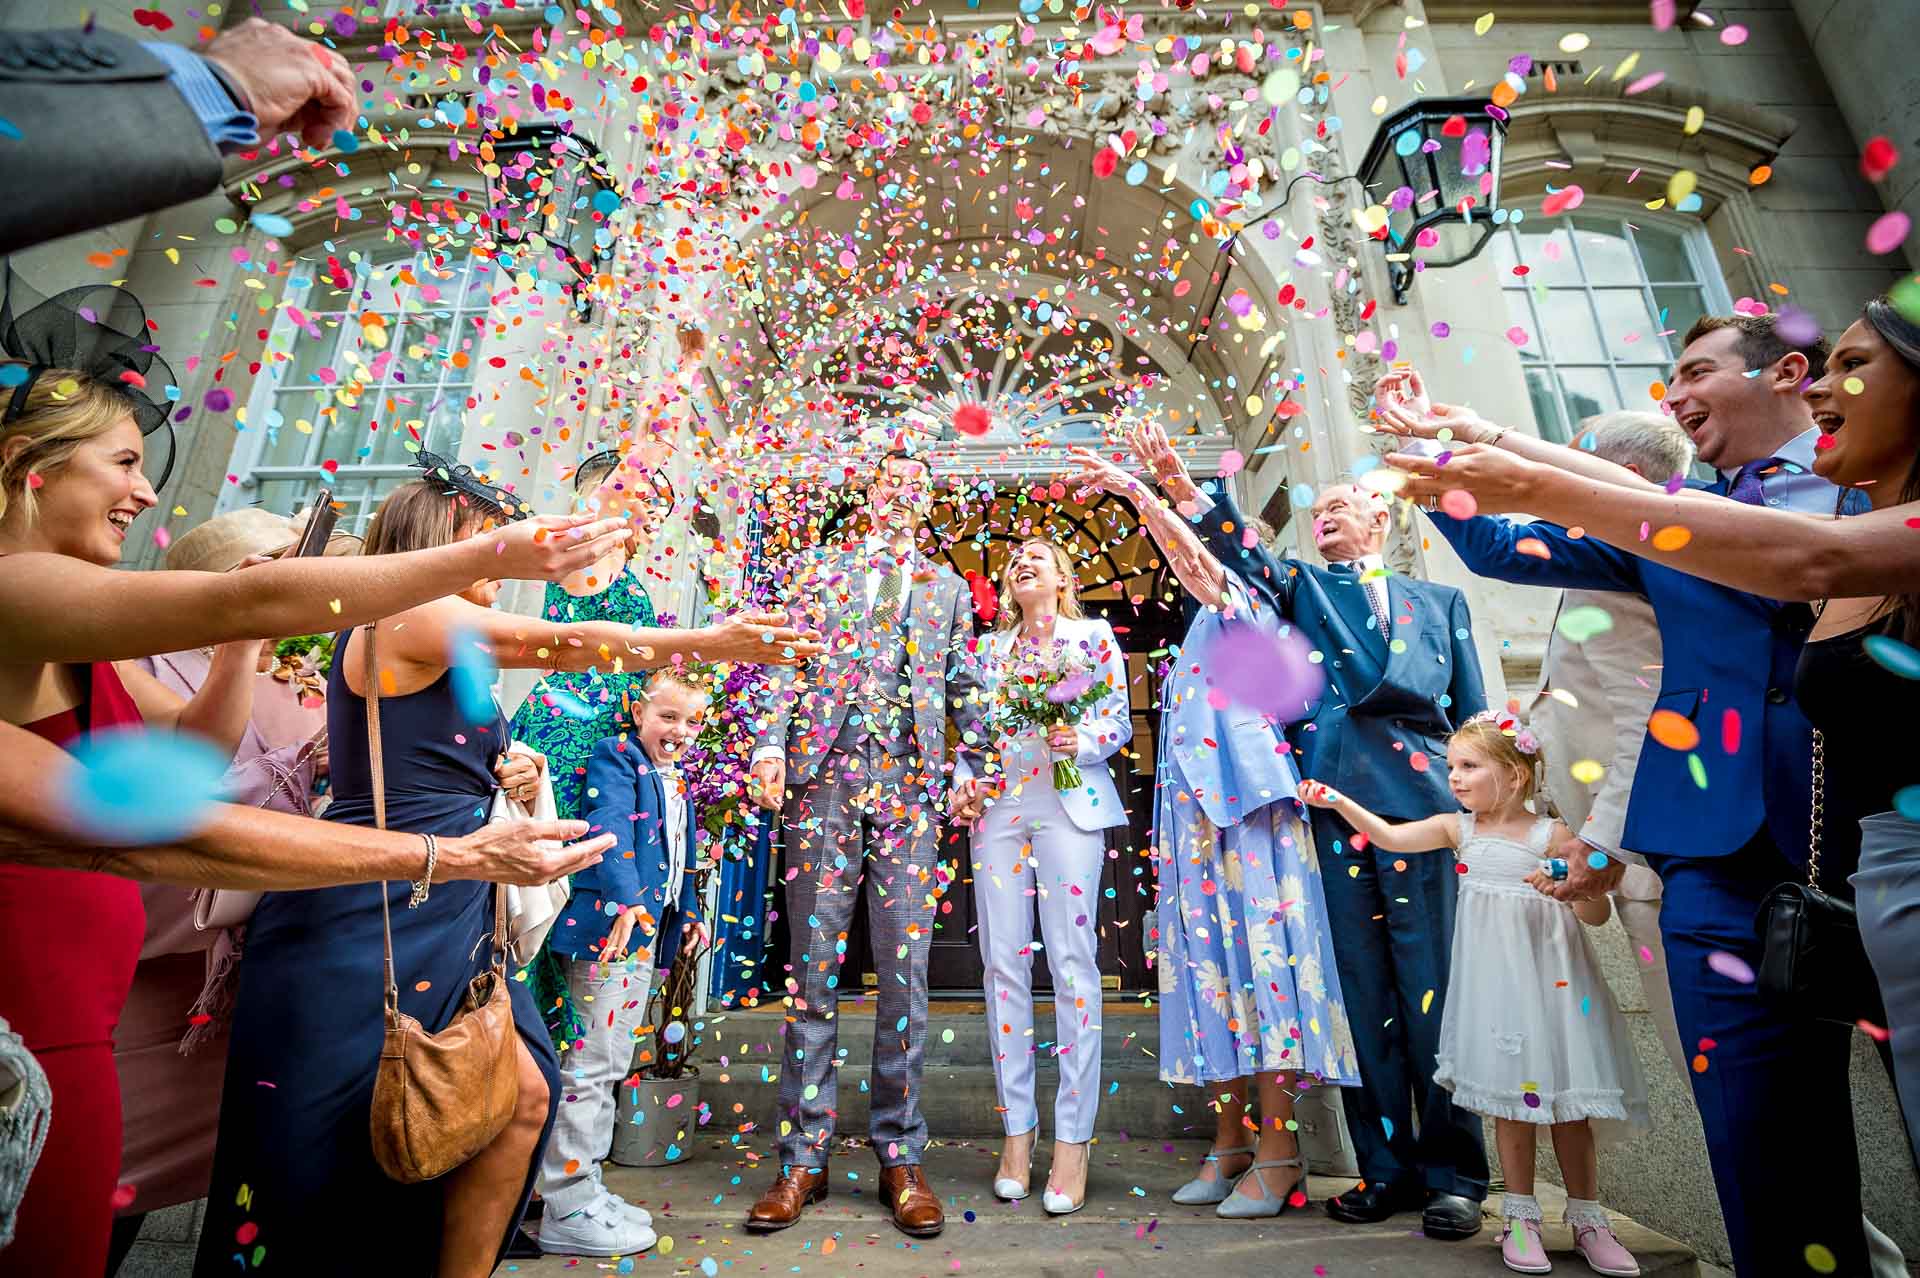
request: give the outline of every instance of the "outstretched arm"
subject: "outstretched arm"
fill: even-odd
[[[292,890],[418,877],[426,866],[425,845],[421,835],[351,826],[252,807],[209,803],[202,827],[169,844],[138,847],[101,847],[99,839],[67,825],[68,802],[82,767],[73,757],[36,735],[9,724],[0,724],[0,861],[108,873],[146,882],[233,889]],[[481,879],[531,886],[547,883],[596,863],[613,840],[603,836],[561,848],[558,841],[585,835],[585,821],[491,823],[469,836],[439,839],[434,881]]]
[[[1907,521],[1920,516],[1920,505],[1903,504],[1837,520],[1754,506],[1691,490],[1670,493],[1598,482],[1479,446],[1456,450],[1442,467],[1435,460],[1396,453],[1388,462],[1411,475],[1402,496],[1430,499],[1454,488],[1472,492],[1482,510],[1528,510],[1637,556],[1741,590],[1785,601],[1920,591],[1920,537]]]
[[[488,578],[554,580],[594,560],[629,536],[619,521],[579,516],[523,520],[449,545],[397,555],[288,558],[230,573],[162,571],[120,572],[54,553],[21,553],[0,558],[0,639],[0,663],[21,665],[128,659],[242,640],[334,631],[396,614]]]
[[[1168,560],[1168,564],[1183,587],[1204,605],[1219,606],[1225,598],[1226,571],[1219,560],[1204,546],[1192,527],[1139,481],[1116,464],[1083,447],[1073,447],[1068,453],[1082,469],[1072,480],[1081,491],[1090,489],[1112,493],[1127,501],[1139,515],[1144,528]]]
[[[1477,444],[1502,449],[1527,460],[1554,467],[1601,482],[1663,492],[1664,485],[1596,455],[1575,438],[1574,448],[1553,444],[1527,432],[1497,426],[1469,408],[1430,402],[1418,371],[1407,369],[1388,373],[1375,388],[1376,406],[1381,425],[1391,434],[1410,439],[1437,439],[1442,430],[1448,433],[1447,445]]]
[[[1458,818],[1453,814],[1444,813],[1408,823],[1388,822],[1322,782],[1303,779],[1297,791],[1300,800],[1307,805],[1335,811],[1374,846],[1389,852],[1410,853],[1456,848],[1460,842]]]

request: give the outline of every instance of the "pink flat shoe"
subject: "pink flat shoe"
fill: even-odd
[[[1552,1263],[1545,1251],[1538,1222],[1516,1218],[1508,1218],[1500,1240],[1503,1261],[1509,1270],[1527,1274],[1543,1274],[1552,1272]]]
[[[1634,1278],[1642,1272],[1637,1261],[1620,1242],[1609,1226],[1600,1225],[1580,1225],[1575,1228],[1575,1248],[1585,1259],[1594,1272],[1612,1278]]]

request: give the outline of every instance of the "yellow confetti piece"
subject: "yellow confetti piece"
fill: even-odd
[[[1837,1261],[1830,1249],[1821,1244],[1816,1243],[1807,1245],[1804,1252],[1806,1263],[1814,1272],[1823,1274],[1832,1273],[1837,1269]]]
[[[1695,104],[1688,109],[1683,127],[1683,134],[1690,135],[1697,133],[1704,123],[1705,115],[1703,108]]]
[[[337,599],[329,600],[329,608],[333,613],[338,614],[341,612],[341,602]]]
[[[1671,202],[1677,204],[1683,201],[1696,190],[1698,180],[1696,172],[1689,169],[1681,169],[1674,173],[1669,180],[1666,190],[1666,198]]]
[[[1576,54],[1588,48],[1591,42],[1590,38],[1585,32],[1570,32],[1560,38],[1557,46],[1563,53]]]
[[[1488,12],[1478,17],[1473,24],[1473,31],[1476,36],[1484,36],[1494,25],[1496,17],[1494,12]]]
[[[1850,376],[1843,380],[1842,389],[1850,395],[1860,395],[1865,389],[1863,380],[1856,376]]]
[[[1584,785],[1591,785],[1601,779],[1606,770],[1598,761],[1590,759],[1576,761],[1569,769],[1569,774],[1577,782]]]
[[[1421,1008],[1423,1014],[1427,1013],[1431,1006],[1435,992],[1433,989],[1428,989],[1424,994],[1422,999]]]
[[[1690,529],[1681,525],[1674,525],[1661,528],[1650,538],[1654,549],[1666,552],[1678,551],[1689,543],[1692,536]]]
[[[656,1246],[659,1253],[663,1255],[671,1253],[674,1247],[674,1239],[670,1236],[661,1236],[658,1240]]]

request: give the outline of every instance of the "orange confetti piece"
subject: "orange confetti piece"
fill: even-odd
[[[1677,551],[1691,542],[1692,534],[1690,529],[1681,525],[1672,525],[1656,530],[1651,539],[1651,543],[1655,549],[1665,552]]]
[[[1649,717],[1648,732],[1657,743],[1670,749],[1683,752],[1695,749],[1700,741],[1700,734],[1696,725],[1688,718],[1672,710],[1658,709]]]
[[[1516,551],[1522,554],[1545,560],[1551,558],[1550,551],[1544,542],[1537,538],[1528,537],[1518,540],[1515,545]]]
[[[1771,177],[1773,172],[1772,166],[1763,164],[1756,167],[1749,174],[1749,181],[1752,186],[1764,185]]]

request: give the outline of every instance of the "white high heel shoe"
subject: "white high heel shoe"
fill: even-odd
[[[1053,1189],[1050,1174],[1049,1181],[1043,1193],[1043,1208],[1049,1215],[1060,1216],[1074,1213],[1082,1209],[1086,1201],[1086,1191],[1083,1190],[1081,1199],[1077,1201]],[[1086,1150],[1086,1144],[1081,1142],[1081,1149]],[[1090,1167],[1088,1167],[1089,1178],[1090,1182]]]
[[[1028,1178],[1025,1184],[1009,1177],[996,1177],[993,1183],[993,1193],[997,1199],[1007,1202],[1017,1202],[1028,1198],[1031,1193],[1031,1173],[1034,1148],[1030,1145],[1028,1161]],[[1034,1145],[1037,1145],[1037,1129],[1027,1134],[1035,1137]]]

